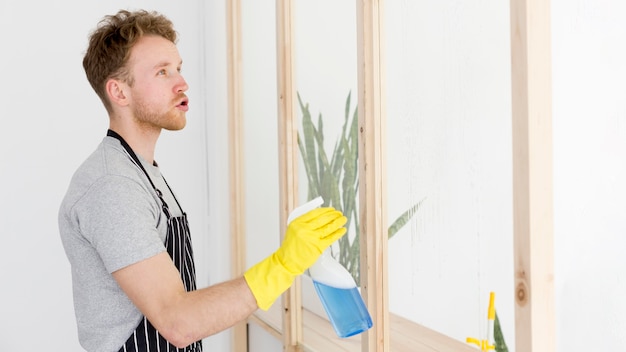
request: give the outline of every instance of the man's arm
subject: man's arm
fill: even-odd
[[[123,290],[137,307],[166,339],[177,347],[184,347],[196,341],[230,327],[247,317],[258,308],[267,310],[273,303],[292,283],[294,278],[302,273],[315,262],[322,252],[346,232],[344,226],[347,220],[340,211],[330,208],[317,208],[297,218],[289,224],[282,244],[275,252],[246,271],[243,277],[195,291],[186,292],[178,271],[167,253],[163,252],[152,257],[113,272],[113,276]]]
[[[154,256],[116,271],[112,274],[122,289],[165,339],[181,349],[194,342],[228,328],[245,319],[258,308],[255,298],[246,282],[242,277],[195,291],[186,292],[179,273],[166,251]]]

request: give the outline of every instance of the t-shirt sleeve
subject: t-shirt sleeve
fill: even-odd
[[[163,217],[159,205],[150,192],[141,183],[123,176],[108,176],[95,183],[75,208],[82,236],[88,241],[98,253],[106,269],[110,273],[165,251],[163,239],[159,235],[158,226],[166,226],[160,222],[166,221]]]

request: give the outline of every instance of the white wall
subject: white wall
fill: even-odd
[[[104,109],[86,80],[82,67],[82,56],[86,47],[88,34],[102,17],[123,8],[146,8],[160,11],[172,19],[180,35],[179,48],[184,61],[183,72],[189,84],[190,110],[186,129],[178,133],[164,132],[156,151],[156,158],[189,216],[196,252],[199,284],[204,285],[228,278],[228,204],[226,139],[225,34],[224,3],[193,1],[183,5],[169,1],[76,1],[52,2],[38,1],[0,1],[0,32],[4,33],[0,61],[3,72],[0,99],[2,126],[0,130],[0,182],[3,186],[0,222],[3,242],[0,260],[0,280],[3,292],[0,302],[0,338],[3,350],[23,350],[25,344],[39,350],[56,351],[79,351],[72,302],[70,269],[59,238],[57,224],[58,207],[74,170],[102,139],[108,126],[108,119]],[[207,340],[207,350],[226,350],[229,343],[227,334],[220,334]]]

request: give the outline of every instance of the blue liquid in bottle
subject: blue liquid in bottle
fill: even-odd
[[[371,328],[373,324],[368,311],[356,286],[348,289],[337,288],[313,281],[316,290],[334,329],[339,337],[344,338],[358,334]]]
[[[373,323],[355,282],[350,273],[331,256],[329,248],[321,254],[316,263],[309,268],[310,275],[313,280],[314,286],[332,325],[337,335],[342,338],[352,336],[363,332],[372,327]],[[322,205],[323,201],[322,197],[318,197],[291,211],[288,219],[288,223],[299,216]]]

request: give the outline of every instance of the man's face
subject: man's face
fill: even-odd
[[[128,64],[131,78],[134,82],[130,90],[131,94],[130,105],[136,122],[149,128],[163,128],[169,130],[180,130],[186,125],[186,113],[188,109],[188,99],[184,93],[189,87],[180,73],[182,62],[175,44],[166,39],[159,36],[143,36],[133,48]]]

